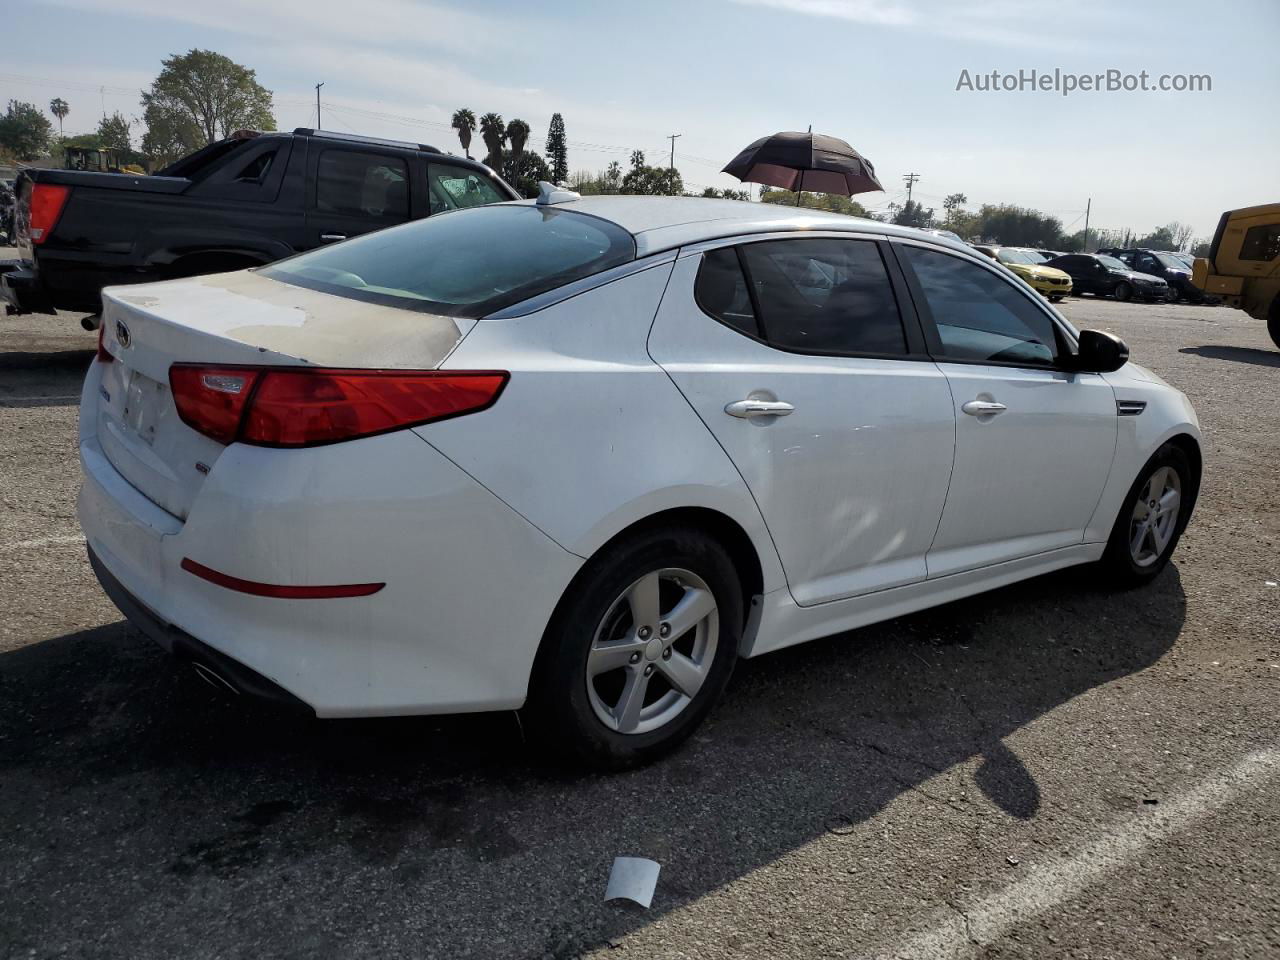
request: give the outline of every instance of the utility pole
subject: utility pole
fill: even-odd
[[[674,173],[674,154],[675,140],[684,134],[672,134],[667,137],[671,142],[670,165],[669,169]]]
[[[904,175],[903,179],[907,186],[907,203],[909,204],[912,199],[912,191],[913,185],[921,179],[918,173],[912,172]]]
[[[1088,253],[1089,231],[1089,225],[1091,206],[1091,198],[1087,198],[1087,203],[1085,217],[1083,253]]]
[[[320,89],[324,84],[324,82],[320,82],[315,85],[316,93],[316,103],[317,115],[316,128],[317,130],[321,129],[321,117],[320,94]]]

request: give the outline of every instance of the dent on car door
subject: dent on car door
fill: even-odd
[[[894,246],[908,270],[930,347],[951,385],[957,414],[955,462],[945,508],[927,559],[930,578],[1079,544],[1108,478],[1116,444],[1117,422],[1113,390],[1100,375],[1061,370],[1060,359],[1068,350],[1065,334],[1045,309],[996,273],[973,260],[902,242]]]
[[[810,237],[750,243],[682,256],[676,265],[650,335],[650,350],[734,462],[756,501],[780,555],[789,588],[798,604],[809,605],[918,581],[926,576],[925,557],[944,503],[954,444],[954,417],[946,378],[924,354],[919,328],[904,325],[889,267],[877,241]]]

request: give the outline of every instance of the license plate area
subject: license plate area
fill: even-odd
[[[151,447],[155,442],[158,421],[161,411],[165,410],[167,385],[154,380],[135,370],[121,370],[124,374],[119,420],[124,427]]]

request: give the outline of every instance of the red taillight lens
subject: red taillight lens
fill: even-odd
[[[33,245],[41,245],[52,232],[63,209],[70,191],[70,187],[59,185],[35,183],[32,187],[29,208],[29,226],[28,235]]]
[[[97,352],[96,359],[101,362],[108,363],[114,360],[113,355],[104,348],[104,341],[105,323],[100,320],[99,324],[98,333]]]
[[[223,444],[230,444],[235,440],[252,390],[261,373],[253,368],[174,365],[170,369],[170,383],[175,404],[182,420],[194,429]]]
[[[270,447],[304,447],[338,442],[414,426],[485,409],[496,401],[510,375],[502,371],[393,371],[296,368],[210,367],[178,364],[171,367],[170,380],[179,414],[188,425],[222,443],[239,442]]]

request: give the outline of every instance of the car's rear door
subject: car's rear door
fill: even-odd
[[[953,452],[955,418],[946,378],[928,357],[897,268],[886,257],[886,243],[872,238],[794,236],[687,251],[677,261],[651,333],[649,348],[735,464],[756,501],[779,552],[792,596],[804,606],[924,580],[926,555],[944,503]]]
[[[409,220],[411,215],[412,186],[417,162],[416,154],[372,145],[349,145],[316,139],[310,145],[306,232],[309,247],[335,242]]]
[[[1113,391],[1101,375],[1066,371],[1062,359],[1069,351],[1067,336],[1047,307],[996,271],[975,259],[904,239],[892,243],[906,274],[930,350],[949,381],[957,415],[955,461],[942,518],[927,559],[930,578],[1025,557],[1080,543],[1109,476],[1117,438],[1117,412]]]

